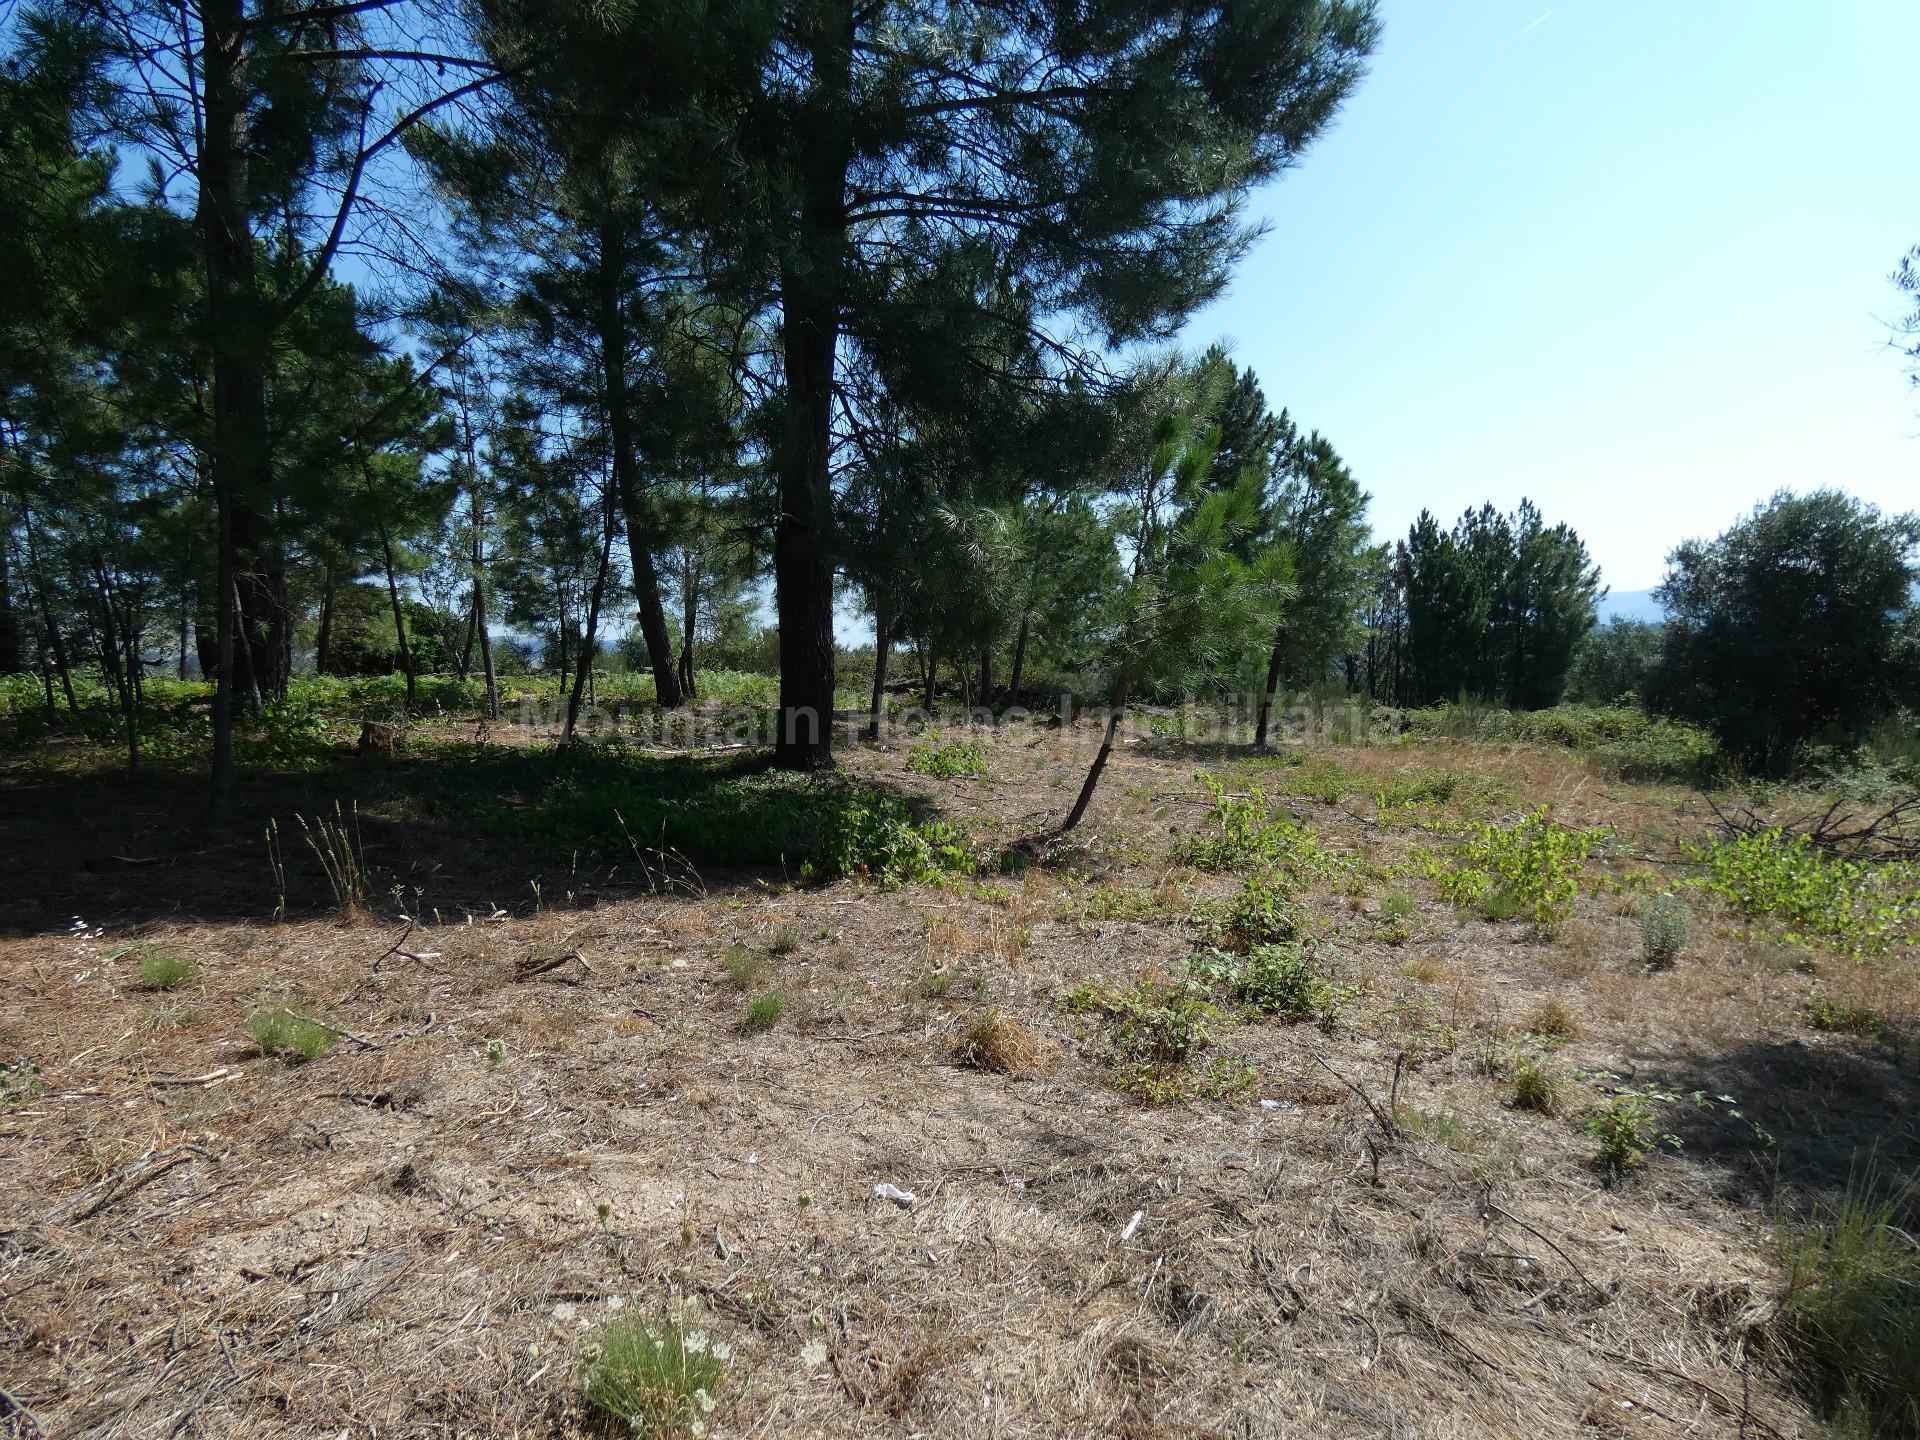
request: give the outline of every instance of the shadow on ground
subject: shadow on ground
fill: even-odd
[[[461,744],[390,758],[341,750],[322,753],[304,771],[242,773],[226,824],[209,826],[207,781],[196,773],[0,774],[0,851],[7,868],[0,894],[0,936],[62,932],[79,916],[90,924],[269,919],[283,903],[290,913],[324,910],[334,903],[325,873],[298,821],[341,816],[357,840],[371,906],[447,915],[595,904],[603,896],[654,888],[664,850],[691,864],[674,866],[678,878],[722,888],[773,875],[796,880],[833,874],[850,829],[875,813],[911,814],[915,803],[870,782],[773,772],[763,751],[709,756],[665,755],[626,745],[590,745],[563,750]],[[268,830],[275,824],[285,887],[271,860]]]
[[[1724,1105],[1701,1110],[1683,1101],[1670,1107],[1666,1120],[1683,1143],[1683,1155],[1711,1168],[1726,1199],[1767,1210],[1779,1196],[1794,1205],[1836,1201],[1873,1155],[1882,1174],[1920,1175],[1920,1066],[1920,1037],[1888,1032],[1874,1040],[1803,1039],[1786,1036],[1749,1042],[1725,1053],[1683,1055],[1651,1076],[1656,1085],[1686,1094],[1696,1090],[1737,1099],[1738,1118]]]

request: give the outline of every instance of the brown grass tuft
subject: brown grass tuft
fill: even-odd
[[[1011,1075],[1034,1074],[1045,1069],[1049,1056],[1046,1044],[1019,1022],[995,1007],[974,1014],[963,1030],[956,1051],[956,1057],[961,1064],[975,1068]]]
[[[1571,1012],[1561,1000],[1556,997],[1549,999],[1537,1008],[1527,1020],[1524,1028],[1530,1033],[1556,1039],[1567,1039],[1577,1036],[1582,1028]]]

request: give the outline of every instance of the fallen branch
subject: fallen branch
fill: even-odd
[[[131,1164],[95,1183],[49,1212],[44,1224],[69,1224],[89,1219],[121,1201],[170,1170],[192,1158],[205,1158],[207,1153],[201,1145],[183,1144],[160,1152],[150,1151]]]

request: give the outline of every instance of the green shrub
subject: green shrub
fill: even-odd
[[[1243,796],[1232,795],[1218,778],[1204,770],[1197,777],[1211,796],[1207,824],[1183,838],[1175,848],[1175,859],[1204,871],[1222,873],[1259,868],[1278,871],[1297,884],[1325,876],[1333,869],[1333,858],[1320,846],[1312,830],[1274,818],[1265,793],[1256,787]]]
[[[1825,1032],[1869,1036],[1877,1034],[1884,1024],[1884,1018],[1877,1009],[1826,996],[1818,996],[1807,1001],[1802,1011],[1803,1018],[1811,1028]]]
[[[1626,1090],[1588,1109],[1581,1126],[1596,1142],[1596,1162],[1608,1171],[1619,1173],[1640,1168],[1664,1140],[1678,1149],[1678,1139],[1661,1130],[1659,1118],[1648,1097],[1638,1091]]]
[[[1781,1309],[1782,1332],[1789,1354],[1805,1386],[1831,1416],[1861,1435],[1908,1435],[1920,1433],[1920,1244],[1914,1240],[1915,1189],[1912,1180],[1890,1184],[1872,1162],[1854,1175],[1840,1200],[1817,1205],[1805,1219],[1776,1221],[1777,1243],[1787,1278]]]
[[[1207,899],[1196,903],[1188,914],[1202,943],[1244,951],[1261,945],[1276,944],[1294,938],[1300,930],[1304,913],[1290,886],[1277,871],[1263,870],[1248,876],[1237,893],[1226,900]]]
[[[587,1408],[623,1426],[634,1436],[655,1440],[703,1434],[719,1402],[729,1348],[679,1321],[623,1317],[610,1321],[581,1355],[580,1389]]]
[[[1541,1055],[1525,1054],[1512,1064],[1510,1077],[1512,1101],[1516,1108],[1546,1114],[1552,1114],[1559,1108],[1562,1084],[1560,1074]]]
[[[1641,918],[1643,954],[1647,961],[1656,966],[1671,965],[1685,948],[1690,935],[1691,909],[1680,896],[1669,893],[1654,897],[1648,904]]]
[[[254,1008],[247,1017],[247,1029],[263,1056],[305,1061],[319,1059],[331,1052],[338,1039],[336,1032],[313,1015],[283,1003],[267,1003]]]
[[[1254,1014],[1294,1022],[1323,1019],[1332,1012],[1334,1001],[1333,987],[1320,965],[1296,947],[1268,944],[1252,949],[1232,982],[1233,997]]]
[[[198,970],[190,959],[164,950],[148,949],[142,954],[136,969],[141,983],[146,988],[158,991],[172,990],[192,982]]]
[[[779,991],[766,991],[755,996],[749,1003],[742,1025],[748,1033],[763,1033],[776,1027],[785,1014],[785,998]]]
[[[1821,943],[1849,955],[1878,955],[1898,944],[1920,943],[1920,864],[1850,860],[1823,853],[1803,835],[1789,837],[1775,829],[1695,848],[1690,853],[1704,868],[1700,883],[1742,915],[1775,918],[1785,923],[1788,943]]]
[[[957,740],[941,744],[929,742],[910,747],[906,768],[912,772],[944,779],[969,779],[984,776],[989,768],[980,744],[971,741]]]
[[[1477,910],[1493,919],[1526,912],[1538,933],[1551,936],[1568,916],[1578,892],[1584,860],[1602,838],[1600,831],[1576,831],[1554,821],[1543,805],[1507,829],[1477,822],[1465,826],[1447,865],[1425,857],[1443,897],[1463,909]]]

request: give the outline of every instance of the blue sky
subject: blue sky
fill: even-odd
[[[1653,586],[1673,543],[1716,532],[1776,489],[1836,485],[1890,509],[1920,508],[1920,406],[1888,341],[1902,304],[1886,276],[1920,236],[1920,165],[1914,152],[1912,59],[1920,53],[1920,5],[1911,0],[1624,0],[1381,0],[1384,34],[1368,78],[1303,165],[1254,198],[1272,229],[1238,271],[1230,292],[1187,327],[1194,348],[1229,336],[1236,359],[1257,371],[1270,402],[1331,439],[1373,495],[1376,530],[1399,535],[1424,506],[1447,520],[1487,499],[1506,509],[1525,496],[1578,529],[1615,590]]]

